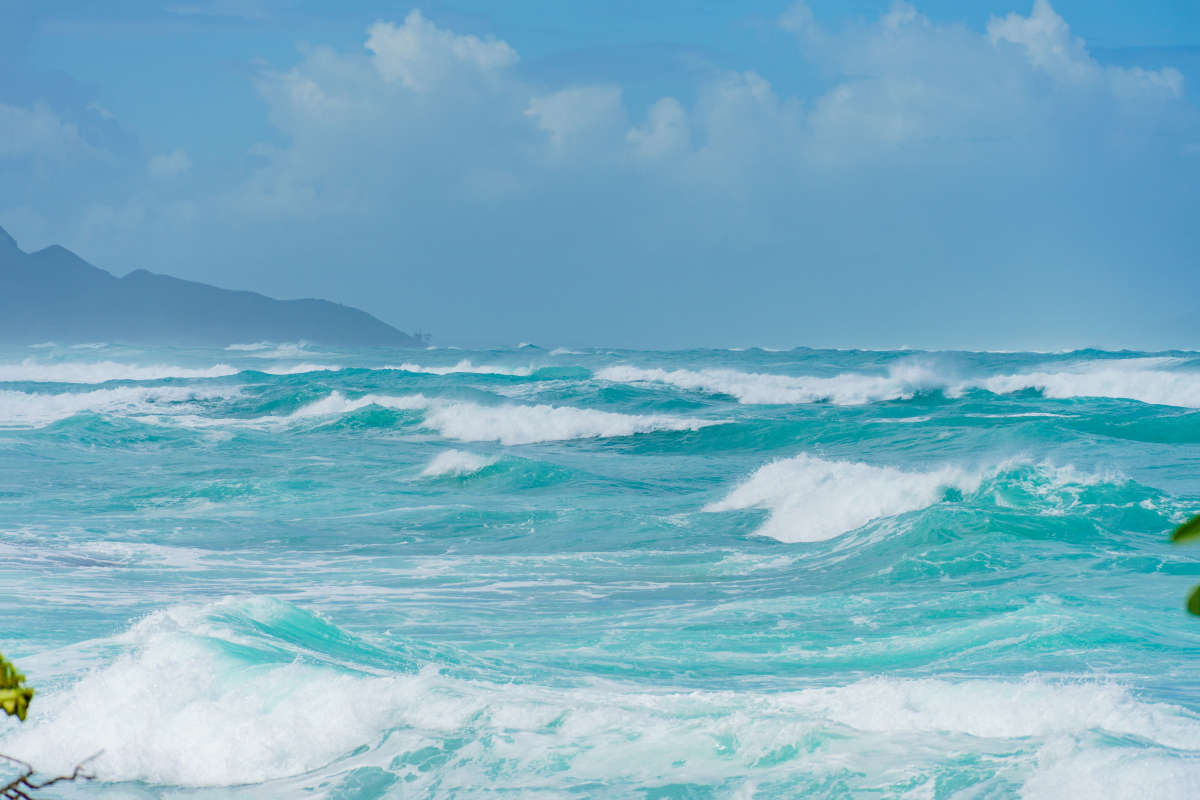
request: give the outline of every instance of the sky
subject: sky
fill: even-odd
[[[29,252],[57,242],[117,276],[140,268],[281,298],[318,297],[356,306],[406,331],[427,330],[439,344],[681,348],[698,347],[1000,349],[1200,347],[1200,5],[1188,2],[997,0],[745,2],[478,0],[426,2],[275,0],[3,0],[0,4],[0,224]]]

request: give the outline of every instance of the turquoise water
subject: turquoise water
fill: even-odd
[[[1200,780],[1200,620],[1182,612],[1184,596],[1200,575],[1200,550],[1166,544],[1168,530],[1200,509],[1200,361],[1191,353],[1016,354],[812,351],[575,352],[527,347],[512,350],[342,351],[267,344],[218,352],[97,347],[13,349],[0,354],[0,651],[17,660],[40,690],[26,724],[0,724],[0,750],[55,771],[95,753],[99,781],[62,790],[69,797],[1007,798],[1195,797]]]

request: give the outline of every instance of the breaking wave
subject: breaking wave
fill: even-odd
[[[1173,357],[1080,362],[1054,371],[1044,370],[959,380],[941,374],[928,367],[912,364],[893,366],[886,376],[847,372],[833,377],[797,376],[740,372],[726,369],[686,370],[645,369],[629,366],[607,367],[596,372],[597,379],[623,383],[652,382],[669,384],[685,390],[731,396],[746,404],[803,404],[827,402],[839,405],[854,405],[909,398],[924,392],[941,391],[950,397],[959,397],[967,390],[980,389],[999,395],[1034,389],[1049,398],[1095,397],[1133,400],[1146,403],[1200,409],[1200,372],[1170,369],[1182,361]]]
[[[174,606],[151,614],[111,641],[122,652],[112,661],[34,703],[28,721],[2,737],[4,752],[60,772],[101,750],[93,765],[100,779],[188,787],[227,787],[303,776],[314,784],[362,790],[367,777],[383,788],[395,783],[420,796],[456,796],[493,783],[501,771],[506,786],[577,786],[640,787],[691,782],[732,786],[752,797],[756,781],[796,780],[799,794],[811,795],[834,780],[847,791],[858,788],[885,796],[932,796],[941,754],[988,742],[990,768],[977,778],[1001,777],[1000,785],[1034,798],[1117,796],[1183,797],[1200,777],[1200,720],[1177,706],[1141,701],[1122,685],[1102,680],[872,678],[836,685],[777,692],[685,690],[593,680],[571,687],[454,676],[432,664],[420,667],[355,637],[320,616],[269,597],[242,597],[199,606]],[[275,796],[300,795],[301,785],[275,786]],[[924,774],[928,792],[912,793],[914,775]]]
[[[451,367],[426,366],[410,363],[405,363],[398,366],[389,366],[380,368],[382,369],[438,375],[443,375],[459,373],[476,374],[487,374],[521,376],[529,376],[536,370],[532,365],[523,367],[514,367],[495,365],[473,365],[470,360],[464,360]]]
[[[0,382],[51,382],[81,384],[95,384],[118,380],[131,381],[153,381],[174,378],[207,378],[222,377],[237,374],[238,370],[228,365],[220,364],[204,369],[195,369],[169,365],[140,366],[107,361],[96,363],[48,363],[27,359],[19,364],[0,364]]]
[[[924,509],[955,495],[968,500],[986,496],[999,507],[1026,507],[1033,513],[1056,516],[1082,511],[1084,506],[1128,502],[1124,497],[1117,499],[1103,490],[1129,485],[1129,479],[1118,471],[1083,472],[1070,465],[1061,466],[1015,459],[985,469],[969,470],[950,465],[928,470],[905,470],[890,466],[877,466],[855,461],[828,460],[803,453],[795,457],[776,460],[761,467],[719,501],[704,506],[703,512],[720,512],[755,508],[769,511],[768,519],[755,533],[789,543],[825,541],[860,528],[873,521]]]
[[[983,389],[996,394],[1006,394],[1028,389],[1038,390],[1047,398],[1093,397],[1134,400],[1151,404],[1191,408],[1200,408],[1200,372],[1159,369],[1153,367],[1173,365],[1178,359],[1147,358],[1118,361],[1087,362],[1069,370],[1051,372],[1045,371],[998,376],[972,381],[964,386]]]
[[[666,383],[683,389],[731,396],[746,404],[801,404],[829,402],[839,405],[856,405],[889,400],[910,398],[919,392],[941,387],[934,373],[921,367],[895,368],[887,377],[846,373],[834,377],[790,376],[711,369],[698,371],[684,370],[643,369],[626,366],[616,366],[599,370],[596,374],[597,379],[623,383],[642,382]]]
[[[237,393],[227,389],[207,389],[192,387],[119,387],[78,393],[50,394],[0,391],[0,428],[39,428],[79,414],[88,413],[129,416],[185,413],[194,408],[188,404],[194,401],[231,397]]]
[[[421,475],[430,477],[450,475],[458,477],[462,477],[473,474],[495,463],[497,459],[468,452],[450,449],[439,454],[423,469]]]
[[[660,431],[695,431],[721,422],[656,415],[631,415],[590,409],[545,405],[515,405],[485,406],[473,403],[431,399],[419,394],[399,397],[371,394],[352,400],[335,390],[330,396],[297,410],[291,415],[292,419],[344,414],[372,405],[402,410],[425,410],[422,426],[438,431],[443,437],[465,441],[496,441],[507,446],[565,440],[618,437]]]
[[[303,363],[287,367],[278,366],[262,370],[265,374],[280,375],[291,375],[327,371],[339,372],[342,368],[336,365],[320,365]]]
[[[909,472],[887,466],[879,467],[859,462],[833,461],[802,454],[793,458],[778,460],[763,466],[722,500],[705,506],[704,512],[717,512],[755,508],[770,509],[768,520],[755,532],[787,543],[824,541],[856,529],[875,519],[890,517],[928,507],[942,499],[949,488],[956,488],[965,493],[977,490],[983,477],[952,466],[926,472]]]

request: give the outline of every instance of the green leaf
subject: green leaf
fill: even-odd
[[[23,722],[26,718],[29,704],[35,693],[34,688],[24,685],[25,676],[17,670],[15,666],[0,655],[0,708],[10,716],[15,715]]]
[[[1194,615],[1200,616],[1200,584],[1199,586],[1194,587],[1188,598],[1186,607],[1188,612]]]
[[[1200,539],[1200,515],[1197,515],[1175,529],[1171,536],[1172,543],[1182,543],[1194,541]]]

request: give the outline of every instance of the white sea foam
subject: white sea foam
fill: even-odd
[[[305,349],[305,343],[284,343],[263,348],[256,346],[248,346],[242,349],[249,351],[250,356],[256,358],[299,358],[313,355]]]
[[[788,543],[824,541],[857,529],[870,522],[926,508],[942,500],[949,489],[968,496],[984,489],[996,505],[1032,504],[1037,514],[1054,516],[1077,511],[1087,489],[1103,484],[1118,486],[1129,480],[1118,470],[1081,471],[1071,465],[1056,466],[1048,462],[1035,463],[1016,458],[985,469],[969,470],[949,465],[923,471],[908,471],[889,466],[875,466],[860,462],[829,460],[805,454],[765,464],[721,500],[707,505],[702,511],[713,512],[758,508],[770,511],[767,521],[755,532]]]
[[[398,366],[388,366],[381,369],[439,375],[443,375],[460,373],[508,375],[517,376],[530,376],[535,369],[532,365],[520,367],[497,365],[473,365],[470,360],[463,360],[452,366],[426,366],[410,363],[405,363]]]
[[[514,445],[577,439],[614,437],[661,431],[693,431],[722,422],[657,415],[632,415],[589,409],[543,405],[515,405],[485,406],[473,403],[431,399],[422,395],[392,396],[371,394],[351,400],[336,390],[328,397],[297,410],[289,417],[293,419],[344,414],[372,405],[388,408],[426,411],[422,426],[438,431],[443,437],[465,441],[497,441],[505,445]]]
[[[18,364],[0,364],[0,382],[52,382],[82,384],[94,384],[117,380],[140,381],[151,381],[172,378],[212,378],[236,374],[238,370],[228,365],[220,364],[207,368],[197,369],[171,365],[142,366],[105,361],[96,363],[76,362],[49,362],[27,359]]]
[[[888,466],[874,466],[859,462],[833,461],[802,454],[793,458],[774,461],[760,468],[722,500],[705,506],[704,511],[715,512],[753,508],[770,509],[770,516],[757,533],[790,543],[824,541],[858,528],[875,519],[894,516],[927,507],[939,501],[947,489],[953,487],[965,492],[975,491],[981,483],[981,475],[950,466],[926,472],[908,472]]]
[[[583,355],[582,351],[578,351],[567,348],[560,347],[553,350],[549,353],[550,356],[569,355]]]
[[[297,664],[240,676],[229,675],[234,665],[205,646],[205,639],[235,638],[205,621],[204,614],[208,609],[176,608],[150,615],[121,639],[136,648],[105,669],[87,674],[68,691],[42,698],[29,723],[4,742],[42,764],[65,763],[104,749],[94,766],[108,780],[138,780],[187,786],[216,786],[258,782],[311,770],[376,737],[394,715],[394,704],[380,702],[389,682],[368,682]]]
[[[226,351],[255,351],[273,348],[276,346],[274,343],[264,342],[248,344],[233,344],[225,348]]]
[[[998,394],[1005,394],[1034,388],[1050,398],[1093,397],[1129,399],[1152,404],[1192,408],[1200,408],[1200,372],[1160,369],[1177,363],[1178,359],[1151,358],[1088,362],[1061,371],[1043,371],[998,376],[966,382],[961,388],[979,388]]]
[[[336,365],[321,365],[315,364],[304,363],[290,366],[276,366],[262,370],[264,373],[276,375],[290,375],[326,371],[340,371],[343,367]]]
[[[833,377],[793,376],[714,369],[696,371],[681,369],[671,371],[623,366],[607,367],[596,372],[597,379],[626,383],[637,382],[666,383],[686,390],[733,396],[745,404],[801,404],[827,402],[843,406],[911,398],[918,393],[939,390],[954,398],[970,389],[982,389],[998,395],[1034,388],[1049,398],[1094,397],[1130,399],[1153,404],[1200,408],[1200,372],[1171,369],[1184,361],[1171,356],[1082,362],[1044,370],[961,380],[915,362],[892,366],[886,376],[847,372]]]
[[[370,394],[354,399],[348,398],[339,391],[335,390],[327,397],[298,409],[285,418],[273,418],[277,420],[288,419],[299,419],[340,415],[353,412],[372,405],[399,410],[419,410],[428,408],[433,401],[421,394],[398,396],[391,396]]]
[[[1073,738],[1061,737],[1038,750],[1039,769],[1022,788],[1021,797],[1025,800],[1054,800],[1079,798],[1089,800],[1127,800],[1131,798],[1153,798],[1157,800],[1194,800],[1200,780],[1200,761],[1180,759],[1176,754],[1131,747],[1100,750],[1084,750]]]
[[[437,430],[444,436],[462,441],[497,441],[506,445],[514,445],[563,440],[616,437],[660,431],[694,431],[719,422],[657,415],[631,415],[588,409],[543,405],[529,406],[519,405],[485,406],[470,404],[455,404],[435,407],[427,413],[424,424]]]
[[[657,786],[665,782],[719,784],[736,778],[854,776],[878,794],[899,797],[914,773],[929,773],[944,752],[969,749],[986,739],[989,760],[1009,781],[1025,785],[1020,795],[1033,798],[1191,797],[1200,774],[1200,720],[1180,707],[1138,700],[1127,687],[1106,681],[972,680],[872,678],[841,685],[776,692],[657,690],[609,681],[566,687],[457,678],[432,666],[418,672],[351,676],[312,659],[262,663],[242,661],[259,643],[246,630],[305,630],[318,623],[288,626],[296,609],[268,598],[241,598],[198,607],[175,607],[154,613],[108,643],[125,649],[113,662],[87,673],[75,684],[40,695],[24,725],[11,725],[0,741],[5,753],[33,762],[47,772],[61,770],[102,749],[94,765],[100,779],[193,787],[233,786],[302,775],[313,785],[327,785],[358,764],[386,765],[413,794],[447,796],[495,783],[495,772],[503,768],[505,786],[546,785],[547,754],[561,757],[553,774],[568,787],[588,784]],[[414,754],[446,754],[440,743],[452,741],[460,757],[413,761]],[[276,786],[275,796],[300,794],[300,786]],[[352,753],[365,746],[360,763]]]
[[[480,455],[469,452],[451,449],[438,454],[424,469],[421,474],[425,476],[438,476],[451,475],[460,477],[473,474],[495,463],[497,458]]]
[[[854,405],[913,397],[916,393],[940,387],[942,383],[935,373],[921,366],[909,365],[902,367],[894,367],[887,376],[845,373],[833,377],[791,376],[712,369],[695,371],[680,369],[672,371],[621,366],[605,368],[596,373],[597,379],[617,382],[662,382],[684,389],[731,396],[746,404],[801,404],[828,402],[840,405]]]
[[[83,413],[94,413],[106,415],[131,416],[183,413],[192,408],[188,402],[234,396],[237,391],[216,388],[208,389],[192,387],[118,387],[87,392],[55,394],[0,391],[0,428],[38,428]]]

